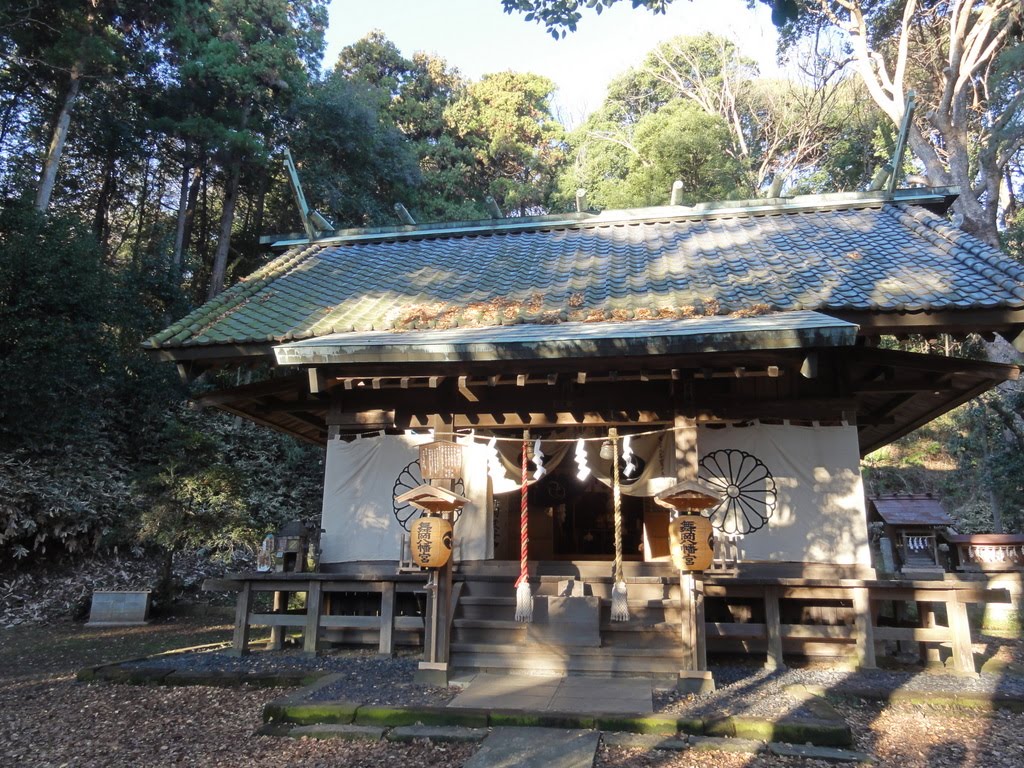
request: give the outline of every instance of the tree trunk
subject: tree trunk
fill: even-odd
[[[141,250],[145,223],[146,210],[149,194],[151,162],[148,156],[144,160],[142,185],[138,210],[138,219],[134,241],[132,249],[132,264],[137,266]]]
[[[108,218],[110,205],[115,189],[115,181],[116,161],[112,151],[105,159],[101,186],[97,199],[92,228],[96,237],[106,253],[109,240],[110,230]]]
[[[985,472],[987,476],[986,488],[993,520],[993,533],[1000,534],[1004,533],[1000,503],[994,489],[994,478],[987,420],[988,416],[984,407],[979,409],[982,450]]]
[[[253,241],[257,243],[262,232],[265,207],[266,196],[269,190],[270,178],[270,174],[269,169],[264,169],[261,174],[260,184],[257,195],[252,225]]]
[[[223,204],[217,248],[215,252],[207,297],[207,301],[214,298],[224,289],[231,232],[237,200],[242,161],[241,154],[237,152],[233,155],[229,168],[228,181]]]
[[[72,110],[80,90],[81,83],[80,64],[76,62],[72,67],[70,75],[70,80],[64,101],[54,126],[35,201],[35,206],[38,211],[45,213],[49,206],[55,184],[56,175],[65,144],[70,123]]]
[[[175,232],[175,239],[170,268],[170,280],[176,284],[181,280],[183,269],[183,256],[185,247],[187,224],[192,217],[200,173],[200,167],[191,168],[187,162],[183,165],[182,172]]]
[[[174,549],[166,548],[161,553],[157,582],[154,591],[161,602],[169,602],[173,592],[173,565]]]

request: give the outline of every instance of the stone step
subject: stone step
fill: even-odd
[[[601,676],[638,676],[663,678],[677,673],[682,663],[682,653],[680,648],[635,648],[563,646],[554,650],[525,642],[513,644],[453,643],[451,647],[451,663],[454,668],[493,672],[522,672],[534,674],[591,674]]]
[[[612,573],[612,560],[566,560],[564,561],[531,561],[529,570],[532,578],[536,576],[554,576],[560,578],[573,577],[577,578],[600,577],[610,578]],[[456,579],[461,575],[480,575],[510,577],[514,581],[520,570],[520,562],[511,560],[501,561],[463,561],[456,564],[455,570]],[[654,576],[670,578],[678,581],[679,573],[669,562],[648,562],[629,560],[623,562],[623,572],[627,578],[638,576]]]
[[[679,591],[678,584],[667,582],[659,577],[638,577],[631,579],[627,578],[627,588],[630,599],[678,599]],[[503,597],[515,595],[514,579],[465,578],[462,582],[462,591],[465,596],[482,597],[488,596]],[[531,592],[536,596],[555,596],[559,594],[559,588],[567,579],[560,577],[531,578]],[[612,588],[611,578],[598,580],[582,580],[587,594],[610,599]]]
[[[463,593],[459,600],[456,610],[456,618],[471,620],[509,620],[514,618],[515,608],[515,598],[511,596],[489,596],[467,595]],[[677,601],[658,599],[647,600],[638,598],[627,600],[631,620],[641,624],[656,624],[665,623],[678,625],[682,621]],[[601,619],[602,625],[610,624],[610,599],[604,598],[601,603]]]
[[[492,768],[496,766],[519,766],[523,768],[590,768],[594,765],[600,737],[600,732],[588,730],[572,730],[524,727],[520,728],[496,728],[483,742],[480,749],[465,764],[465,768]]]

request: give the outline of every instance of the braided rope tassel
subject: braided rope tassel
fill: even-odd
[[[619,472],[618,439],[617,430],[611,429],[610,434],[613,445],[613,462],[612,467],[613,489],[614,525],[614,543],[615,549],[611,612],[610,617],[612,621],[620,622],[629,621],[629,616],[627,597],[627,589],[623,574],[622,559],[622,525],[621,494]]]
[[[515,618],[517,622],[528,623],[532,621],[532,597],[528,577],[528,456],[528,432],[524,432],[522,447],[521,474],[521,562],[520,573],[516,583],[516,605]]]

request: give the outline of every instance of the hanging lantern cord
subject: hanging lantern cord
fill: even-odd
[[[527,430],[523,435],[521,465],[521,562],[520,573],[516,583],[516,604],[515,621],[527,623],[532,621],[532,598],[528,576],[528,444],[529,434]]]
[[[618,437],[617,430],[612,428],[609,435],[613,447],[612,468],[613,490],[614,532],[614,565],[611,612],[611,621],[629,621],[626,584],[624,579],[622,561],[622,524],[621,493],[619,473]]]

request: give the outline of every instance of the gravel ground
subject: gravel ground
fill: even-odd
[[[1013,675],[983,674],[977,679],[956,677],[919,671],[880,670],[857,672],[840,669],[822,663],[770,673],[759,664],[725,663],[713,665],[717,691],[700,696],[686,695],[671,691],[656,691],[654,701],[655,712],[697,717],[725,714],[765,717],[815,717],[814,711],[806,706],[800,697],[786,691],[791,685],[821,686],[835,692],[866,687],[914,691],[1001,693],[1024,698],[1024,677]],[[413,683],[419,655],[405,653],[393,659],[383,658],[370,650],[347,650],[327,653],[318,657],[307,657],[295,650],[280,652],[257,652],[244,657],[234,657],[223,651],[180,654],[152,659],[128,665],[133,667],[182,668],[199,671],[323,671],[342,675],[337,681],[317,691],[309,697],[310,701],[344,700],[377,705],[445,706],[459,691],[455,688],[430,688]]]
[[[0,631],[0,753],[10,765],[85,768],[166,766],[242,766],[254,768],[418,765],[448,768],[462,765],[477,747],[470,745],[363,743],[282,739],[252,735],[260,725],[262,704],[281,694],[273,689],[176,688],[75,683],[70,673],[82,666],[190,644],[222,639],[228,629],[203,625],[156,625],[117,632],[70,625]],[[964,713],[913,707],[891,707],[843,702],[834,705],[853,727],[860,748],[876,757],[882,766],[897,768],[1020,768],[1024,763],[1024,715],[1009,713]],[[825,766],[809,760],[717,752],[654,752],[602,747],[596,765],[602,768],[683,768],[761,768],[765,766]],[[733,707],[748,706],[744,713],[756,713],[756,701],[778,698],[770,693],[781,680],[811,682],[807,675],[844,674],[815,668],[788,671],[772,678],[737,664],[718,669],[722,683],[732,673]],[[1021,641],[1006,641],[995,650],[1003,661],[1021,661]],[[737,694],[745,687],[761,692],[746,704]],[[372,674],[376,685],[383,685],[374,666],[363,666],[364,677]],[[402,657],[388,667],[407,668],[409,659]],[[963,689],[964,680],[948,678],[950,685]],[[266,663],[256,653],[247,663]],[[349,685],[364,684],[357,675]]]
[[[680,694],[674,691],[655,692],[655,711],[682,715],[701,716],[721,714],[773,717],[784,715],[814,717],[814,713],[800,703],[801,697],[788,693],[787,688],[796,685],[820,686],[837,693],[867,688],[955,693],[998,693],[1024,698],[1024,678],[1015,675],[983,674],[976,678],[965,678],[920,671],[875,670],[855,672],[820,664],[771,673],[759,666],[735,664],[713,666],[717,688],[714,693],[697,696]]]

